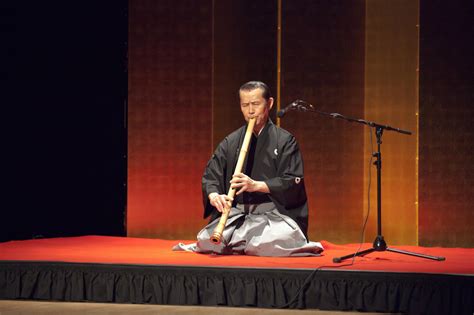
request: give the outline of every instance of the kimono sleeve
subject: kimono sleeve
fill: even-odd
[[[292,135],[283,145],[280,150],[280,156],[277,165],[277,176],[269,179],[265,181],[270,191],[271,198],[283,205],[286,209],[290,209],[302,206],[307,200],[305,189],[303,174],[303,160],[296,139]]]
[[[204,218],[208,217],[212,212],[217,210],[209,203],[208,194],[215,192],[219,194],[224,194],[226,187],[224,183],[226,177],[227,159],[227,149],[228,145],[226,139],[219,144],[214,153],[211,157],[206,166],[202,179],[202,193],[204,209]]]

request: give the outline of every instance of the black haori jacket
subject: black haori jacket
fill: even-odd
[[[263,181],[269,186],[270,194],[256,193],[244,193],[234,198],[234,203],[258,203],[272,200],[281,214],[288,216],[295,220],[305,235],[307,235],[308,217],[308,208],[303,175],[303,162],[296,139],[287,130],[277,127],[270,119],[258,137],[253,136],[252,144],[248,151],[243,173],[258,181]],[[202,186],[204,209],[204,218],[211,216],[211,221],[221,215],[210,203],[208,195],[213,192],[221,194],[227,194],[232,176],[237,162],[239,153],[246,131],[246,124],[227,136],[218,146],[207,164],[202,180]],[[250,171],[246,163],[253,160],[249,175],[245,170]]]

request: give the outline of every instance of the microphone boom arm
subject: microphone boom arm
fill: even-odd
[[[312,112],[335,119],[342,119],[348,121],[367,125],[374,128],[379,129],[398,132],[404,134],[409,135],[413,132],[393,127],[388,125],[384,125],[362,119],[358,119],[350,117],[337,113],[330,113],[318,110],[313,105],[302,100],[296,100],[289,106],[293,105],[295,110],[303,112]]]

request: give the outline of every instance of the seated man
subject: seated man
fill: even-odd
[[[246,83],[239,89],[240,107],[245,121],[255,116],[256,120],[242,173],[233,175],[247,126],[241,127],[226,137],[218,146],[207,165],[202,180],[202,185],[204,204],[204,217],[211,216],[211,222],[198,233],[198,241],[193,251],[204,253],[231,254],[242,254],[262,256],[317,256],[323,249],[320,243],[307,241],[308,209],[303,176],[303,161],[295,138],[287,131],[274,125],[268,116],[274,101],[266,84],[256,81]],[[222,237],[222,242],[218,244],[211,243],[210,238],[228,201],[232,206]],[[237,191],[234,200],[227,196],[229,185]]]

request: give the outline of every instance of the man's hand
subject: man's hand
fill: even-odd
[[[236,196],[246,191],[249,192],[261,192],[268,193],[270,192],[268,187],[266,183],[262,181],[255,181],[246,175],[242,173],[237,173],[239,174],[235,174],[230,182],[231,184],[231,188],[238,189],[237,193],[236,191]]]
[[[220,194],[213,192],[215,193],[210,193],[208,197],[210,201],[210,204],[215,207],[218,211],[222,213],[225,210],[227,201],[230,205],[232,203],[233,199],[224,194],[218,195]]]

